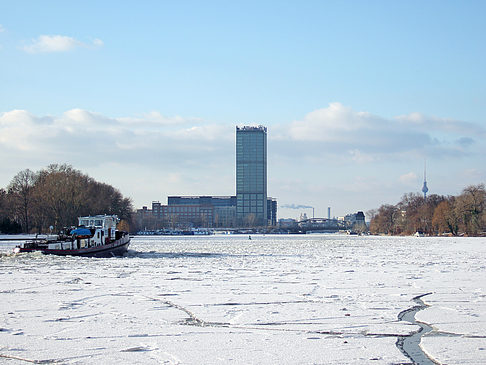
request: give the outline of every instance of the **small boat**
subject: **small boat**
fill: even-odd
[[[31,252],[39,251],[45,254],[97,257],[107,257],[123,255],[127,250],[130,242],[130,238],[127,232],[116,230],[116,224],[120,221],[116,215],[97,215],[95,216],[78,217],[78,228],[68,230],[70,234],[62,233],[53,238],[49,237],[30,240],[14,248],[14,253]]]

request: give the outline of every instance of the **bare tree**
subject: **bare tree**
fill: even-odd
[[[375,218],[375,217],[378,213],[378,209],[371,209],[369,210],[365,213],[367,218],[368,218],[368,221],[370,221]]]
[[[123,197],[119,191],[110,185],[98,182],[69,165],[61,165],[53,164],[37,173],[27,170],[19,172],[13,179],[8,188],[7,199],[12,202],[13,212],[9,213],[10,217],[20,221],[24,232],[29,232],[34,228],[39,232],[46,231],[48,226],[52,225],[58,230],[64,227],[76,224],[77,217],[85,215],[106,214],[116,214],[122,219],[130,219],[132,208],[131,200]]]
[[[438,204],[434,211],[432,222],[433,226],[439,234],[445,233],[449,233],[455,236],[458,234],[459,225],[459,221],[454,208],[454,199],[450,198],[449,200],[445,200]]]
[[[370,229],[371,233],[376,234],[393,234],[397,233],[397,221],[399,221],[400,212],[396,206],[391,205],[383,205],[379,208],[377,213],[370,223]]]
[[[7,207],[8,205],[7,201],[8,197],[7,193],[4,189],[0,189],[0,217],[4,217],[8,215],[8,211]]]
[[[12,206],[14,210],[14,214],[19,217],[21,222],[23,231],[28,233],[30,230],[31,212],[34,204],[33,197],[34,184],[36,183],[37,177],[35,173],[28,169],[20,171],[17,175],[15,175],[8,187],[8,192],[11,198]]]
[[[457,197],[455,207],[455,212],[460,220],[461,229],[468,235],[476,235],[483,230],[483,219],[486,203],[486,191],[484,183],[477,185],[472,185],[465,188],[460,196]]]

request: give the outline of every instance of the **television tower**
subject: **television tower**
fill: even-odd
[[[422,191],[424,195],[424,200],[426,200],[426,195],[429,189],[428,190],[426,179],[426,161],[424,161],[424,181],[422,189]]]

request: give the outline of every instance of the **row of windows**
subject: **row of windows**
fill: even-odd
[[[236,166],[237,170],[239,170],[249,168],[255,168],[260,167],[258,168],[263,168],[267,165],[264,162],[260,161],[261,162],[251,161],[246,161],[244,162],[238,162]]]
[[[241,151],[236,151],[236,159],[237,161],[242,160],[249,160],[251,155],[253,157],[252,160],[258,158],[261,160],[266,159],[266,156],[264,152],[262,151],[258,153],[256,151],[250,152],[252,151],[239,152]]]
[[[266,147],[262,145],[254,144],[249,144],[251,145],[245,144],[247,145],[237,145],[236,150],[237,154],[251,151],[257,151],[261,153],[263,153],[265,150],[266,152]]]
[[[164,213],[170,212],[168,213],[179,212],[199,212],[200,207],[172,207],[168,206],[170,207],[164,207]]]
[[[239,150],[244,149],[248,149],[252,148],[254,149],[258,148],[259,149],[263,149],[266,147],[266,143],[262,143],[262,141],[248,141],[246,142],[244,141],[240,143],[237,142],[236,145],[236,149]]]
[[[243,189],[239,188],[237,192],[238,194],[251,193],[263,193],[266,191],[263,189],[251,189],[253,190],[247,189]]]
[[[237,181],[237,187],[242,188],[240,187],[247,188],[253,186],[261,186],[263,189],[264,183],[265,182],[260,180],[262,179],[247,179],[242,181],[238,180]]]
[[[236,173],[253,172],[258,172],[262,173],[266,170],[266,166],[262,163],[256,163],[249,166],[239,166],[237,165],[236,171],[238,172]]]
[[[238,184],[236,185],[254,185],[256,184],[261,185],[265,185],[265,181],[264,179],[250,178],[252,179],[249,178],[245,179],[237,179],[236,183]]]
[[[238,135],[236,141],[237,145],[243,143],[243,144],[256,143],[262,144],[266,141],[265,140],[264,136],[260,135],[251,135],[253,136],[247,135]]]
[[[240,194],[237,196],[237,200],[239,201],[244,200],[248,200],[253,199],[251,200],[260,199],[264,199],[264,195],[262,194]]]
[[[239,191],[242,192],[253,193],[262,192],[260,191],[264,189],[264,183],[260,181],[246,181],[243,183],[237,182],[237,190],[250,190],[248,191]],[[252,190],[255,189],[257,190]]]
[[[238,206],[263,206],[263,200],[245,200],[238,203]]]
[[[247,164],[251,166],[253,165],[254,166],[258,165],[262,166],[266,166],[268,160],[264,157],[266,156],[258,155],[241,155],[236,158],[236,163],[237,167],[243,165],[243,164]]]
[[[191,213],[184,213],[178,212],[180,213],[168,213],[163,215],[163,216],[170,217],[188,217],[193,218],[206,217],[210,217],[213,215],[210,213],[201,213],[197,214]]]
[[[252,180],[257,179],[261,180],[265,178],[267,176],[264,174],[259,174],[253,173],[249,174],[237,174],[237,180],[240,180],[240,182]]]
[[[236,165],[237,167],[241,165],[246,164],[256,166],[266,166],[267,164],[267,159],[263,156],[240,156],[236,158]]]
[[[265,138],[238,138],[237,137],[236,142],[237,145],[242,144],[246,145],[251,144],[257,144],[261,145],[266,144],[266,142]]]
[[[237,180],[237,186],[241,186],[258,185],[265,185],[266,180],[258,179],[245,179],[241,180]]]
[[[257,146],[262,147],[266,144],[265,143],[264,139],[258,139],[260,140],[252,139],[240,139],[236,141],[236,146],[239,147]]]
[[[250,193],[264,193],[265,191],[266,190],[262,187],[260,188],[254,187],[243,187],[237,186],[237,194]]]
[[[236,173],[237,178],[240,178],[247,177],[250,175],[264,177],[266,177],[267,173],[266,172],[266,168],[262,169],[258,169],[255,167],[251,167],[253,168],[248,168],[237,170]]]
[[[242,148],[237,148],[236,151],[237,156],[240,155],[253,153],[252,154],[266,155],[266,149],[264,148],[260,148],[255,146],[255,147],[250,148],[246,148],[240,147]]]
[[[237,213],[263,213],[263,207],[238,207],[237,209]]]
[[[264,173],[257,173],[253,171],[249,172],[243,173],[238,173],[236,174],[236,178],[239,180],[244,180],[255,179],[257,178],[261,180],[266,178],[266,174]]]
[[[237,142],[240,141],[252,141],[250,140],[264,141],[265,137],[265,134],[259,133],[244,133],[238,132],[236,137]]]
[[[185,217],[185,218],[189,217],[190,218],[195,218],[205,215],[203,214],[185,213],[172,213],[170,214],[166,214],[169,216]]]
[[[236,152],[237,152],[238,155],[247,154],[259,154],[263,155],[265,151],[265,149],[263,148],[254,147],[252,148],[237,148]]]
[[[246,166],[242,167],[238,166],[236,170],[237,172],[237,174],[250,173],[248,172],[256,173],[254,172],[258,173],[263,174],[265,170],[265,166],[262,164],[256,164],[252,166]]]
[[[252,173],[258,173],[263,174],[265,170],[265,166],[262,164],[257,165],[244,167],[237,167],[236,172],[237,170],[237,174]]]
[[[81,222],[80,224],[88,227],[93,226],[102,226],[102,220],[81,220]]]

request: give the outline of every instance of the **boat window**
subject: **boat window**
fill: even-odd
[[[102,221],[100,220],[95,220],[95,226],[101,226],[102,225]]]

